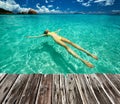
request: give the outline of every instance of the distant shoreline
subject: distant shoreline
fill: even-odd
[[[71,14],[78,15],[76,14],[89,15],[120,15],[120,12],[68,12],[54,13],[39,13],[36,11],[32,9],[31,9],[27,12],[23,12],[15,13],[11,11],[10,11],[0,8],[0,15],[52,15],[65,14]]]
[[[53,13],[43,13],[39,14],[0,14],[1,15],[109,15],[116,16],[120,16],[120,14],[114,14],[110,13],[112,14],[106,14],[108,13],[104,14],[80,14],[68,13],[55,13],[57,14]]]

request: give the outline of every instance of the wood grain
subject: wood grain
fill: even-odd
[[[120,75],[118,74],[70,74],[66,76],[59,74],[60,75],[55,74],[53,75],[33,74],[29,75],[21,74],[18,75],[14,74],[13,75],[7,74],[0,74],[0,104],[120,104]]]

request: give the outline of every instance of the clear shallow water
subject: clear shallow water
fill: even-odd
[[[0,73],[28,73],[26,74],[34,73],[42,73],[46,74],[55,73],[53,74],[60,73],[65,73],[63,74],[72,73],[120,73],[120,20],[120,16],[100,15],[0,15]],[[99,60],[97,61],[78,50],[73,47],[69,46],[84,59],[89,61],[94,64],[95,68],[89,69],[91,68],[86,67],[82,62],[76,59],[68,53],[65,49],[54,42],[51,37],[46,37],[38,39],[29,39],[25,38],[25,36],[34,35],[38,35],[42,33],[46,29],[48,29],[52,31],[59,29],[60,28],[63,30],[59,32],[60,35],[65,37],[69,39],[75,43],[81,46],[92,53],[98,56]]]

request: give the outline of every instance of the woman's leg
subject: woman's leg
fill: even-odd
[[[88,55],[92,57],[97,60],[98,58],[98,57],[90,53],[81,47],[75,44],[69,40],[65,38],[62,37],[61,39],[62,41],[72,45],[73,46],[78,49],[84,52]]]
[[[60,40],[55,40],[58,44],[64,47],[71,55],[80,60],[89,67],[92,68],[94,67],[91,63],[86,61],[87,60],[84,60],[80,57],[71,49],[62,41]]]

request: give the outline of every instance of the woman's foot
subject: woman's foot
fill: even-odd
[[[90,62],[86,61],[84,61],[84,65],[85,63],[89,68],[93,68],[94,67]]]
[[[97,60],[98,60],[98,57],[94,55],[90,56],[92,57]]]
[[[95,59],[98,60],[98,57],[92,54],[89,54],[87,53],[88,56],[90,56]]]

